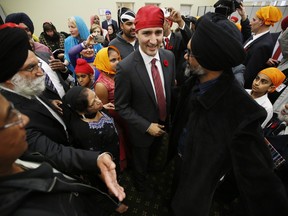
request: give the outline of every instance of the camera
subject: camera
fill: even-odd
[[[105,41],[104,37],[100,35],[96,35],[95,37],[94,35],[94,42],[97,43],[95,42],[99,43],[103,43]]]
[[[215,13],[219,13],[225,15],[225,16],[229,16],[234,12],[235,12],[237,8],[240,8],[241,2],[244,0],[219,0],[214,4],[215,12]]]
[[[185,23],[189,23],[187,24],[191,23],[195,25],[197,21],[197,18],[196,17],[187,15],[188,16],[181,15],[181,16]]]

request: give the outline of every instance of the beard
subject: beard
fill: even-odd
[[[205,72],[201,65],[193,66],[188,63],[187,64],[184,72],[185,76],[196,75],[196,76],[200,76],[205,74]]]
[[[14,86],[14,90],[15,92],[25,96],[39,96],[45,89],[45,76],[42,76],[35,79],[33,79],[25,78],[17,73],[12,77],[11,81]]]
[[[282,106],[278,115],[279,120],[284,121],[287,123],[288,123],[288,109],[286,109],[285,104],[283,105]]]

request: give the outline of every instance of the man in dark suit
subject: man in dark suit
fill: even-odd
[[[111,16],[111,12],[110,10],[106,10],[105,15],[106,16],[106,20],[102,21],[102,28],[108,30],[108,25],[112,24],[114,26],[115,30],[116,33],[118,30],[118,26],[117,21],[113,20]]]
[[[240,41],[240,33],[233,23],[227,19],[223,20],[212,19],[213,13],[207,13],[198,20],[195,32],[187,46],[188,51],[185,57],[193,75],[185,83],[182,87],[171,132],[171,152],[178,153],[176,178],[178,178],[176,190],[172,202],[172,209],[175,216],[208,216],[212,203],[215,191],[221,178],[231,170],[234,174],[236,183],[233,188],[238,188],[240,192],[239,203],[243,203],[241,215],[267,216],[272,215],[288,215],[288,202],[283,185],[273,172],[273,166],[271,154],[265,142],[260,125],[266,115],[266,111],[256,103],[240,86],[233,75],[232,67],[239,65],[245,59],[245,52]],[[239,211],[231,213],[238,216]],[[229,195],[233,190],[229,189]]]
[[[166,8],[169,12],[169,16],[165,17],[163,28],[164,28],[164,41],[163,39],[165,49],[170,50],[174,53],[176,65],[176,72],[175,76],[177,82],[177,86],[181,86],[185,80],[183,65],[185,61],[184,56],[187,44],[190,39],[192,35],[192,32],[188,25],[186,24],[185,23],[181,16],[180,12],[175,10],[174,8]],[[171,29],[173,22],[177,23],[179,31],[180,32],[173,32]]]
[[[163,49],[159,49],[163,38],[163,29],[164,15],[162,9],[152,5],[140,8],[136,15],[135,22],[136,33],[139,43],[139,48],[128,56],[118,64],[117,71],[115,78],[115,107],[120,116],[127,121],[129,128],[129,138],[132,145],[132,152],[133,170],[136,189],[151,198],[153,190],[147,187],[146,177],[149,165],[153,167],[155,165],[150,163],[149,157],[151,153],[155,153],[161,144],[163,135],[168,132],[168,122],[170,110],[171,98],[171,91],[174,81],[175,62],[173,53]]]
[[[270,32],[270,26],[272,26],[282,18],[282,13],[277,7],[271,6],[262,7],[257,11],[255,15],[250,22],[246,14],[245,9],[241,2],[240,8],[236,9],[241,17],[242,33],[245,33],[242,38],[249,38],[244,42],[244,47],[247,53],[246,57],[243,63],[246,67],[246,70],[244,74],[244,81],[245,79],[244,87],[248,89],[252,87],[252,83],[258,72],[269,66],[266,63],[271,56],[273,50],[274,44],[273,39]]]
[[[1,94],[11,101],[17,109],[30,118],[30,122],[26,125],[27,135],[28,149],[21,159],[41,162],[45,161],[51,164],[55,168],[65,173],[76,176],[82,173],[95,173],[101,170],[101,174],[104,174],[103,179],[110,179],[107,186],[111,188],[114,194],[120,199],[124,198],[123,188],[119,186],[116,180],[116,176],[115,165],[112,161],[111,156],[107,153],[87,151],[71,147],[71,141],[67,132],[65,124],[59,115],[53,108],[47,99],[40,94],[45,90],[44,74],[41,68],[41,63],[34,53],[32,52],[26,32],[17,25],[12,23],[8,23],[0,26],[0,47],[1,51],[0,58],[0,90]]]

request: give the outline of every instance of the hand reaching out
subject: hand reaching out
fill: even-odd
[[[101,172],[100,176],[105,183],[110,192],[121,201],[125,198],[126,194],[125,196],[124,188],[119,185],[117,181],[116,168],[116,166],[111,157],[110,154],[106,153],[104,153],[100,155],[97,160],[97,165]]]

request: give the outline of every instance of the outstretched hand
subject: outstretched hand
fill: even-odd
[[[116,169],[116,165],[115,164],[112,160],[112,158],[108,153],[104,153],[100,155],[97,160],[97,165],[101,172],[100,176],[105,183],[110,192],[121,201],[125,198],[126,194],[125,196],[124,188],[119,185],[117,181]]]

